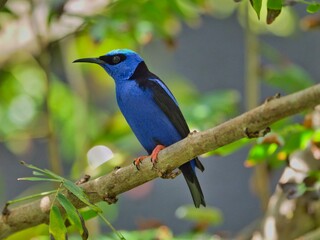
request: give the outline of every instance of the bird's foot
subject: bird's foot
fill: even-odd
[[[161,145],[157,145],[152,152],[150,156],[151,157],[151,161],[153,164],[154,166],[157,162],[157,160],[159,152],[165,148],[165,146]]]
[[[141,156],[136,158],[135,158],[133,162],[133,163],[137,169],[138,170],[140,170],[140,165],[144,159],[148,157],[149,156]]]
[[[151,155],[150,154],[152,164],[155,165],[157,162],[158,155],[161,150],[165,148],[165,146],[161,145],[157,145],[152,152]],[[141,156],[137,158],[133,161],[134,166],[135,165],[138,171],[139,169],[140,171],[140,165],[145,158],[150,157],[148,156]]]

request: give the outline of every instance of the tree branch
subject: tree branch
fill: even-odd
[[[312,87],[284,97],[267,101],[260,106],[220,125],[202,132],[193,133],[186,138],[166,148],[159,153],[159,161],[154,169],[151,162],[148,159],[144,160],[139,171],[132,164],[128,166],[115,170],[108,174],[88,182],[81,185],[92,203],[109,200],[120,194],[158,177],[164,173],[169,172],[175,169],[179,166],[197,156],[216,149],[245,137],[247,137],[247,132],[254,133],[264,129],[276,121],[314,107],[320,103],[320,83]],[[19,206],[10,209],[7,214],[2,214],[0,218],[0,240],[15,232],[44,223],[48,222],[48,214],[53,196],[48,196],[41,199]],[[84,204],[69,193],[68,197],[77,208],[84,207]]]

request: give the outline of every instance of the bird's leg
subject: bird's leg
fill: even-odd
[[[149,156],[141,156],[136,158],[135,158],[133,162],[134,165],[136,166],[137,170],[140,170],[140,164],[142,163],[142,159],[143,160]]]
[[[157,160],[159,152],[165,148],[165,146],[163,145],[157,145],[152,152],[150,156],[151,157],[151,161],[153,164],[154,166],[157,162]]]
[[[153,164],[154,166],[157,162],[157,160],[158,154],[161,150],[165,148],[165,146],[161,145],[157,145],[152,152],[150,156],[151,157],[151,161]],[[141,156],[139,157],[135,159],[134,158],[133,164],[136,166],[137,170],[140,170],[140,165],[145,158],[150,157],[148,156]]]

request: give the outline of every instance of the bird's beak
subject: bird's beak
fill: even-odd
[[[81,62],[92,63],[98,64],[100,65],[104,63],[105,62],[98,58],[82,58],[80,59],[74,60],[73,63]]]

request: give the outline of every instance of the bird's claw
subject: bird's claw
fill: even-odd
[[[150,156],[151,156],[151,161],[153,164],[154,165],[156,164],[158,160],[158,156],[159,152],[165,148],[165,146],[161,145],[157,145],[152,152]]]
[[[161,150],[165,148],[165,146],[161,145],[157,145],[152,152],[150,156],[152,164],[154,168],[158,160],[158,155]],[[134,166],[135,165],[138,171],[139,169],[140,171],[140,165],[145,158],[150,157],[148,156],[141,156],[137,158],[133,161]]]
[[[144,159],[148,157],[149,156],[139,156],[141,157],[136,157],[138,158],[134,159],[133,163],[137,169],[138,170],[140,170],[140,165]]]

